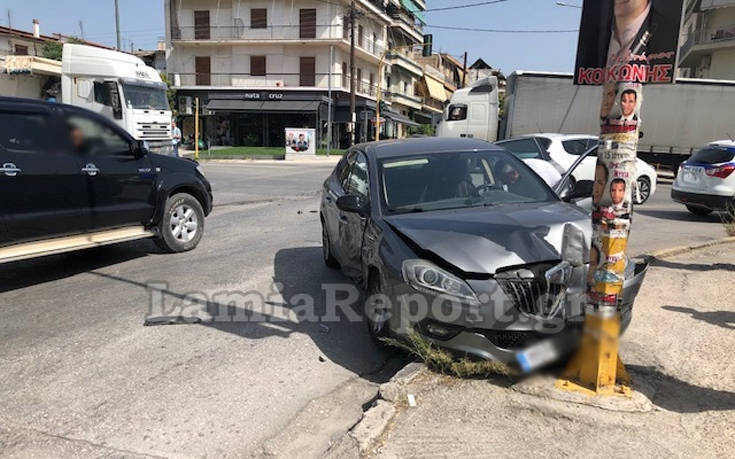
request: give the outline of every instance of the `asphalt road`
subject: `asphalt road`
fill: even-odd
[[[321,261],[317,190],[333,165],[323,164],[292,164],[216,163],[203,166],[215,189],[216,208],[207,220],[204,239],[196,251],[175,255],[161,254],[149,240],[0,266],[0,450],[22,451],[27,456],[111,455],[198,456],[241,456],[260,453],[262,443],[280,432],[313,399],[324,396],[358,377],[380,382],[388,356],[370,341],[363,323],[343,320],[325,325],[296,317],[292,303],[302,292],[313,296],[317,315],[325,315],[323,283],[350,283],[339,273],[325,268]],[[661,186],[651,202],[637,208],[630,248],[632,254],[724,236],[717,217],[699,219],[668,199],[669,187]],[[254,309],[279,320],[143,326],[151,307],[157,313],[162,298],[164,309],[221,311],[229,303],[229,314],[241,318]],[[255,293],[244,300],[236,293]]]

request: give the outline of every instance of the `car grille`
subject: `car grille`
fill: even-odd
[[[148,122],[138,122],[136,126],[141,139],[159,139],[166,138],[170,136],[170,126],[164,123]]]
[[[548,269],[552,268],[555,264],[546,263],[498,273],[495,278],[502,289],[520,311],[536,316],[547,318],[554,314],[563,298],[566,291],[566,286],[552,283],[548,283],[544,275]]]

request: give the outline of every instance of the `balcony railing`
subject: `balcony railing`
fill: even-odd
[[[329,74],[303,74],[295,73],[269,73],[264,76],[251,75],[247,73],[179,73],[173,72],[175,83],[180,86],[210,86],[244,88],[275,88],[282,87],[286,88],[299,87],[317,87],[325,90],[329,88]],[[356,82],[356,92],[362,96],[375,97],[377,93],[377,85],[366,80]],[[332,73],[332,90],[340,90],[349,91],[349,75]],[[388,94],[384,89],[383,91],[384,97]]]
[[[263,28],[253,28],[244,25],[199,27],[193,26],[179,27],[172,30],[172,41],[221,41],[244,40],[262,41],[305,40],[344,40],[349,41],[349,30],[345,29],[341,23],[337,25],[273,25]],[[366,34],[361,38],[356,30],[356,46],[376,56],[380,56],[385,49],[382,43],[374,40]]]
[[[735,41],[735,25],[723,27],[715,29],[703,29],[697,30],[688,35],[687,39],[681,48],[681,55],[684,56],[696,45],[707,44],[712,44],[731,41]]]
[[[443,103],[437,100],[430,97],[423,97],[422,101],[423,105],[436,109],[440,111],[443,111],[444,107]]]

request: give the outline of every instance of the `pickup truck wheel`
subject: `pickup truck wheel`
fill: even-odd
[[[156,241],[157,245],[164,250],[173,253],[191,250],[197,246],[202,237],[204,226],[204,212],[199,202],[191,195],[184,193],[178,193],[167,199],[162,219],[158,229],[160,234]]]

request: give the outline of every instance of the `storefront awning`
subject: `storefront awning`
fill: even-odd
[[[399,113],[393,112],[380,113],[382,115],[398,123],[413,127],[419,127],[420,125],[407,117]]]
[[[712,9],[719,8],[735,6],[735,0],[702,0],[700,7],[701,10],[704,11]]]
[[[441,102],[445,102],[447,99],[446,93],[444,87],[442,83],[429,77],[424,77],[429,93],[430,97]]]
[[[218,111],[223,112],[235,111],[240,112],[273,112],[290,113],[313,112],[319,109],[320,101],[265,101],[216,99],[210,101],[207,107],[208,110],[216,112]]]
[[[424,13],[416,4],[413,0],[401,0],[403,7],[413,14],[418,20],[424,24],[426,24]]]

